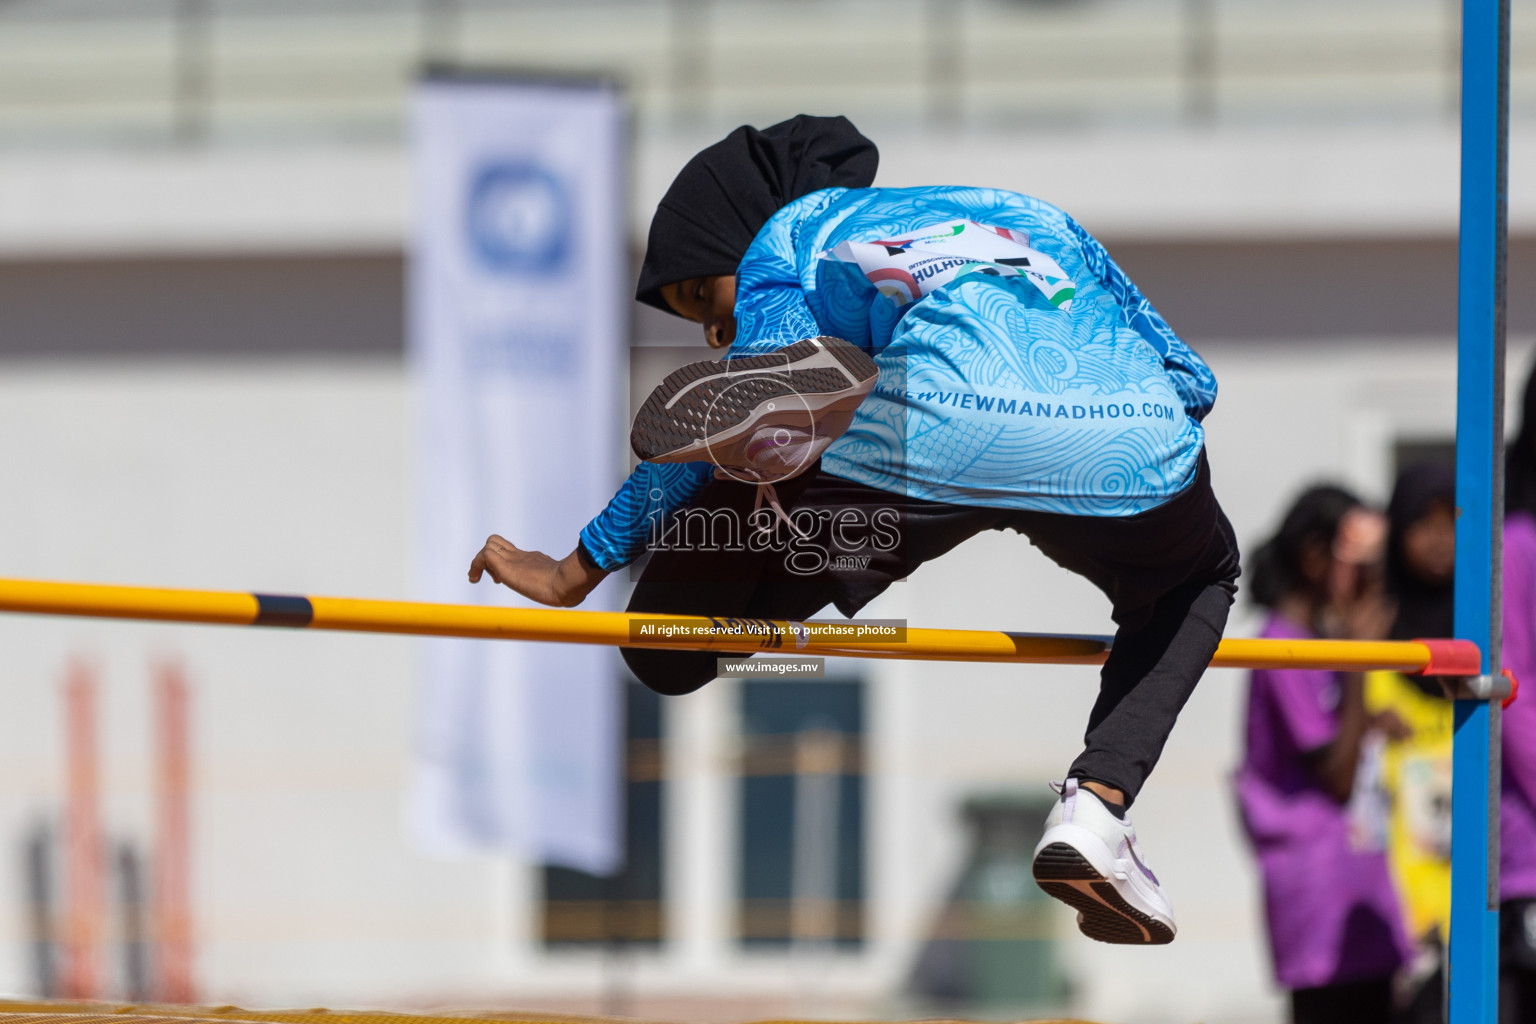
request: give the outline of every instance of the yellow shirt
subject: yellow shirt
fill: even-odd
[[[1365,675],[1365,704],[1371,714],[1392,710],[1412,732],[1408,738],[1387,743],[1382,762],[1383,784],[1391,799],[1388,855],[1410,936],[1419,938],[1436,931],[1442,942],[1446,940],[1450,910],[1450,812],[1453,724],[1453,705],[1445,699],[1429,696],[1400,673],[1380,671]]]

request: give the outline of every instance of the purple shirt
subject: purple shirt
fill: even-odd
[[[1527,512],[1514,512],[1507,517],[1503,537],[1503,665],[1513,673],[1523,689],[1517,700],[1504,710],[1502,720],[1501,851],[1500,899],[1536,898],[1536,520]]]
[[[1245,760],[1237,773],[1236,788],[1245,826],[1256,851],[1264,883],[1266,915],[1276,977],[1283,987],[1295,989],[1384,977],[1405,961],[1409,948],[1384,851],[1351,849],[1347,809],[1326,792],[1306,756],[1333,741],[1338,729],[1339,674],[1331,672],[1295,669],[1253,670],[1249,690]],[[1261,635],[1267,638],[1306,639],[1310,633],[1277,615],[1271,615]]]

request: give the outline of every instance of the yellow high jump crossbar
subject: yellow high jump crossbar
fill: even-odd
[[[1019,663],[1101,664],[1109,654],[1110,636],[1035,634],[988,630],[929,629],[850,621],[814,622],[448,604],[6,579],[0,579],[0,612],[155,621],[584,644],[668,649],[919,660]],[[1298,668],[1351,671],[1382,669],[1445,676],[1477,676],[1480,670],[1480,650],[1470,641],[1434,639],[1401,641],[1288,640],[1230,638],[1222,641],[1211,663],[1218,668]]]

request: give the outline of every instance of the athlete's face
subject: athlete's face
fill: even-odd
[[[706,342],[711,348],[727,348],[735,339],[736,323],[734,315],[736,280],[735,275],[715,275],[694,278],[663,286],[661,293],[672,309],[680,315],[703,326]]]

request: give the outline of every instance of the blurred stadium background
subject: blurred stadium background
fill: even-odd
[[[1300,484],[1330,476],[1382,500],[1399,463],[1449,449],[1453,428],[1459,3],[1435,0],[4,0],[0,18],[0,569],[11,576],[388,597],[410,596],[412,393],[404,357],[410,204],[409,95],[427,65],[607,76],[623,85],[630,110],[629,236],[637,259],[653,204],[686,157],[731,127],[809,112],[847,114],[882,147],[881,184],[965,183],[1017,189],[1061,204],[1098,236],[1221,378],[1209,435],[1218,491],[1244,542],[1256,540]],[[401,822],[413,737],[413,640],[0,619],[5,726],[0,779],[0,991],[281,1005],[496,1006],[691,1019],[1054,1012],[1123,1020],[1275,1021],[1254,873],[1228,794],[1240,736],[1242,675],[1214,671],[1198,691],[1137,811],[1138,828],[1177,907],[1182,934],[1171,947],[1126,950],[1089,943],[1028,881],[1027,856],[1054,778],[1074,753],[1095,680],[1082,668],[836,663],[823,683],[725,681],[671,702],[627,691],[628,870],[610,881],[494,856],[443,861],[416,853]],[[868,610],[925,625],[1108,632],[1105,602],[1012,537],[978,538]],[[1513,0],[1510,316],[1511,387],[1529,370],[1536,319],[1536,2]],[[837,914],[819,929],[797,925],[786,858],[807,843],[809,793],[835,820]],[[632,400],[700,351],[691,326],[635,307],[628,330]],[[93,749],[103,868],[94,882],[71,875],[68,809],[90,799]],[[176,772],[188,772],[188,871],[177,872]],[[173,741],[178,707],[187,714],[188,758]]]

